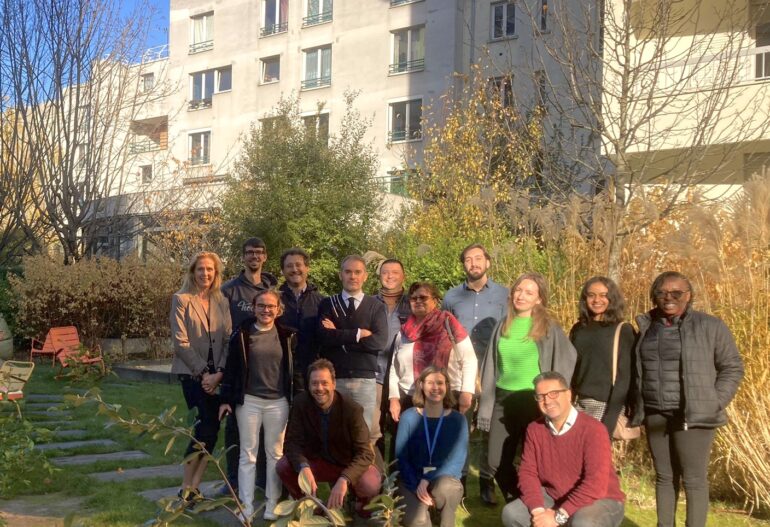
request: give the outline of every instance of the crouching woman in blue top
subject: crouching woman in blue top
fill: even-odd
[[[455,512],[463,497],[463,487],[460,480],[468,451],[468,428],[465,416],[452,409],[456,404],[450,386],[450,380],[445,369],[429,365],[421,373],[415,384],[413,399],[414,406],[401,414],[396,441],[396,454],[400,475],[399,490],[405,501],[405,517],[404,522],[406,527],[431,526],[428,508],[435,506],[440,513],[440,527],[453,527],[455,523]]]

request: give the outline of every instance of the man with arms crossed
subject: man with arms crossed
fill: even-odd
[[[337,382],[336,389],[342,394],[361,405],[368,428],[372,432],[376,395],[377,356],[387,345],[388,328],[385,305],[375,298],[364,294],[363,287],[368,275],[364,259],[358,255],[350,255],[342,260],[340,273],[343,289],[342,293],[323,299],[319,307],[319,322],[318,331],[322,347],[321,356],[331,361],[336,371]]]
[[[624,496],[612,464],[610,439],[603,424],[589,415],[578,411],[571,403],[572,394],[564,377],[559,372],[544,372],[534,378],[535,397],[543,417],[531,423],[527,428],[519,474],[521,497],[505,506],[501,515],[505,527],[553,527],[567,525],[574,527],[618,527],[624,518]]]
[[[479,365],[482,360],[496,323],[507,315],[508,288],[498,284],[488,277],[487,272],[491,265],[491,256],[481,244],[471,244],[462,251],[460,257],[466,276],[465,282],[447,291],[444,297],[442,308],[452,313],[469,333]],[[488,433],[483,432],[479,460],[479,475],[480,495],[483,502],[491,506],[496,505],[494,477],[487,461]],[[471,412],[467,414],[471,418]]]

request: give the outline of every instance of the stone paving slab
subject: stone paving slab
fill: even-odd
[[[88,431],[80,429],[74,429],[70,430],[57,430],[52,432],[52,436],[56,439],[80,439],[84,437],[88,434]]]
[[[83,510],[82,506],[83,498],[67,496],[62,493],[26,496],[11,500],[0,500],[0,517],[7,522],[7,527],[62,527],[66,516],[71,513],[77,513]]]
[[[37,427],[46,428],[52,430],[59,428],[71,428],[77,426],[82,426],[79,422],[72,420],[53,420],[49,421],[31,421]]]
[[[59,405],[62,404],[62,401],[48,401],[44,402],[26,402],[23,407],[28,410],[46,410],[49,408],[58,408]],[[62,411],[61,409],[56,411]]]
[[[161,477],[177,477],[181,478],[183,475],[183,466],[179,464],[165,465],[118,470],[89,474],[89,476],[100,481],[124,481],[137,479]]]
[[[64,396],[59,394],[28,394],[24,396],[26,400],[32,402],[64,402]]]
[[[32,417],[36,418],[41,417],[46,417],[54,419],[60,419],[66,417],[72,417],[72,412],[70,411],[54,410],[50,411],[44,410],[32,410],[23,412],[25,417]]]
[[[101,461],[124,461],[145,459],[151,457],[143,451],[131,450],[133,451],[122,451],[109,453],[76,455],[72,456],[66,456],[51,458],[50,461],[57,466],[63,466],[82,465],[94,463]]]
[[[115,441],[108,439],[92,439],[94,440],[73,441],[42,444],[37,444],[34,448],[40,451],[73,449],[78,448],[92,446],[106,446],[111,447],[119,445]]]

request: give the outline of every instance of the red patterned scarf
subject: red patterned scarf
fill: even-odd
[[[447,311],[436,309],[427,315],[419,324],[414,315],[410,315],[402,327],[403,334],[409,341],[413,342],[413,368],[415,380],[426,366],[432,365],[442,368],[447,368],[452,348],[452,343],[446,329],[447,321],[456,342],[461,341],[467,337],[467,332],[452,314]]]

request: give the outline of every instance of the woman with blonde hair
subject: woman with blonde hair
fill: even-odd
[[[178,375],[188,408],[197,412],[194,436],[209,452],[213,452],[219,430],[218,410],[219,406],[218,388],[223,376],[229,336],[232,328],[228,301],[220,292],[223,266],[219,256],[212,252],[200,252],[192,259],[187,269],[181,289],[173,295],[170,316],[171,333],[175,354],[170,373]],[[185,462],[182,488],[179,493],[180,498],[191,505],[203,498],[198,488],[207,464],[205,457],[201,454]],[[191,441],[185,453],[185,459],[196,451],[195,442]]]
[[[489,432],[488,463],[505,497],[519,497],[518,480],[514,464],[517,448],[522,445],[526,427],[540,415],[534,396],[532,379],[544,371],[558,371],[570,382],[576,360],[576,352],[563,330],[547,313],[548,289],[544,277],[538,273],[530,272],[520,275],[512,286],[508,304],[508,315],[495,328],[483,360],[481,370],[481,392],[478,416],[478,428]]]

